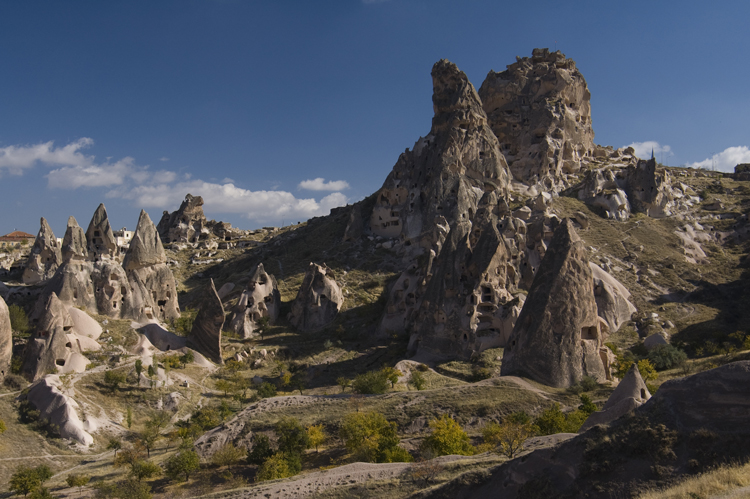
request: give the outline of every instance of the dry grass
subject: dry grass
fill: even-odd
[[[738,488],[750,486],[750,463],[745,465],[723,466],[715,470],[696,476],[687,479],[678,485],[661,490],[649,491],[637,497],[640,499],[685,499],[708,498],[720,495],[737,499],[750,497],[750,490],[729,494]]]

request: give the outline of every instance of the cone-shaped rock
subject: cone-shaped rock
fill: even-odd
[[[128,250],[123,261],[123,265],[130,287],[131,296],[122,303],[128,305],[124,312],[128,316],[145,321],[156,319],[166,321],[179,317],[179,308],[177,300],[176,285],[173,274],[166,263],[166,256],[157,230],[147,213],[142,209],[139,220]],[[128,289],[122,291],[127,295]]]
[[[157,229],[162,240],[166,243],[182,242],[189,243],[196,243],[200,240],[207,222],[202,206],[204,204],[202,196],[194,196],[187,194],[179,209],[171,213],[164,211],[163,215],[158,224]],[[208,235],[207,228],[204,234]]]
[[[531,58],[525,57],[508,66],[506,71],[498,73],[491,70],[480,88],[479,93],[491,127],[498,139],[503,153],[516,180],[549,188],[560,184],[564,174],[579,171],[582,163],[592,159],[595,146],[593,142],[594,134],[591,124],[590,94],[585,80],[572,59],[568,59],[560,52],[550,53],[548,49],[534,49]]]
[[[103,257],[112,257],[117,255],[117,244],[110,225],[104,204],[100,204],[97,208],[91,220],[86,232],[87,246],[89,254],[92,258]]]
[[[646,402],[651,396],[647,386],[641,376],[636,363],[634,363],[623,379],[611,394],[601,411],[593,412],[586,420],[579,431],[580,433],[598,424],[605,424],[615,420]]]
[[[210,279],[204,290],[203,294],[200,301],[201,306],[193,324],[193,327],[187,341],[187,346],[197,351],[212,361],[219,364],[223,364],[221,342],[221,333],[225,318],[223,305],[217,293],[212,279]]]
[[[244,338],[252,337],[258,321],[264,317],[268,317],[270,325],[274,323],[279,316],[280,302],[280,295],[275,277],[265,271],[262,262],[252,271],[248,283],[232,313],[230,320],[230,328]]]
[[[41,226],[36,238],[25,267],[23,275],[23,282],[26,284],[32,284],[45,281],[51,278],[59,266],[62,262],[62,256],[60,246],[51,228],[45,218],[42,217],[40,223]]]
[[[73,328],[74,323],[64,304],[58,298],[53,292],[47,299],[44,313],[36,327],[36,331],[27,344],[22,367],[22,372],[29,381],[34,381],[47,374],[55,372],[58,367],[64,366],[68,352],[66,347],[67,339],[66,333]]]
[[[0,295],[0,383],[10,371],[13,341],[11,324],[9,310],[3,298]]]
[[[606,363],[607,351],[603,344],[593,286],[593,281],[585,246],[576,233],[570,220],[566,219],[557,229],[536,274],[523,308],[504,351],[501,374],[525,376],[547,385],[557,387],[568,387],[578,382],[585,376],[591,376],[600,381],[605,381],[608,376]]]
[[[300,331],[307,332],[319,329],[333,321],[337,315],[343,303],[343,295],[336,281],[333,271],[324,264],[320,265],[310,263],[302,284],[292,305],[292,310],[289,316],[290,323]]]
[[[67,224],[66,232],[63,239],[62,250],[62,257],[66,262],[72,259],[76,259],[81,260],[87,258],[87,245],[85,232],[83,230],[78,224],[76,220],[73,216],[70,216]]]

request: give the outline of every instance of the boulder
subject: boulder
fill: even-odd
[[[221,341],[221,334],[225,318],[223,305],[217,293],[212,278],[205,287],[199,303],[201,304],[199,311],[193,323],[193,327],[187,340],[187,347],[196,350],[210,360],[218,364],[223,364]]]
[[[603,407],[601,411],[597,411],[591,414],[586,420],[579,431],[581,433],[598,424],[607,424],[619,418],[635,409],[645,403],[651,396],[647,386],[641,376],[636,363],[635,362],[625,376],[612,393]]]
[[[606,321],[610,333],[617,332],[622,324],[630,320],[633,314],[637,311],[634,305],[629,301],[630,293],[627,288],[610,274],[591,261],[590,264],[594,285],[594,291],[597,307],[597,312],[600,317]]]
[[[118,256],[118,250],[116,240],[110,225],[104,204],[100,204],[97,208],[86,231],[87,250],[90,258],[97,260],[104,258],[112,258]]]
[[[9,310],[6,303],[0,295],[0,384],[2,383],[6,375],[10,373],[10,369],[13,343],[13,337]]]
[[[29,387],[26,398],[40,413],[40,418],[45,419],[59,428],[59,433],[62,438],[73,440],[88,447],[94,443],[93,437],[84,429],[84,425],[77,413],[81,409],[75,399],[64,394],[59,389],[60,381],[58,376],[52,375],[39,380]]]
[[[245,338],[250,338],[257,335],[254,331],[259,320],[264,317],[268,318],[269,324],[273,324],[278,319],[281,303],[280,295],[275,277],[265,271],[264,267],[261,262],[252,271],[248,283],[237,304],[232,310],[232,314],[229,321],[230,329]]]
[[[585,246],[574,230],[570,219],[565,219],[555,232],[538,270],[522,310],[504,350],[501,374],[526,376],[538,382],[555,387],[568,387],[577,383],[585,376],[590,376],[600,382],[610,379],[608,350],[605,346],[597,312],[592,273]]]
[[[288,318],[291,324],[299,331],[308,332],[317,330],[327,325],[335,319],[344,301],[343,295],[335,279],[335,275],[332,270],[325,265],[318,265],[314,263],[310,263],[298,293],[292,305],[292,309]]]
[[[559,51],[550,53],[548,49],[536,49],[532,50],[532,57],[517,58],[517,62],[508,66],[505,71],[498,73],[491,70],[478,91],[490,126],[497,137],[514,178],[529,185],[538,185],[544,189],[559,190],[565,174],[579,171],[581,166],[593,158],[594,144],[594,134],[591,124],[590,94],[585,80],[573,61]]]
[[[62,262],[61,248],[51,228],[45,218],[41,217],[41,226],[30,252],[23,274],[22,279],[25,284],[33,284],[46,281],[52,277],[59,266]]]
[[[660,345],[666,345],[669,343],[664,332],[660,330],[660,332],[655,333],[648,336],[644,339],[644,347],[649,351]]]
[[[206,226],[207,221],[202,207],[204,203],[202,196],[193,196],[188,193],[177,211],[171,213],[164,211],[163,215],[157,226],[157,229],[162,240],[165,244],[176,243],[196,243],[209,237],[209,232]]]

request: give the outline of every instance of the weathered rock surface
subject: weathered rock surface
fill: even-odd
[[[364,230],[364,222],[360,205],[360,203],[352,205],[349,216],[343,239],[343,241],[355,241],[361,238]]]
[[[10,373],[10,367],[12,354],[13,340],[12,332],[9,309],[4,299],[0,295],[0,384],[4,379],[6,374]]]
[[[209,231],[205,227],[207,221],[202,207],[204,203],[202,196],[193,196],[188,193],[177,211],[171,213],[164,211],[163,215],[157,226],[157,229],[162,240],[165,244],[178,242],[179,243],[196,243],[209,237]]]
[[[25,267],[22,279],[25,284],[33,284],[46,281],[52,277],[59,266],[62,262],[61,248],[51,228],[45,218],[42,217],[40,222],[41,226],[36,238]]]
[[[73,216],[70,216],[68,220],[66,231],[64,237],[61,251],[63,259],[66,262],[72,259],[82,260],[87,257],[87,246],[86,235]]]
[[[585,246],[574,230],[571,221],[566,219],[556,231],[537,272],[523,308],[504,351],[501,375],[523,375],[549,386],[568,387],[578,382],[585,376],[590,376],[602,382],[609,378],[608,350],[605,346],[597,313],[592,274]]]
[[[344,301],[342,292],[336,281],[334,272],[324,264],[320,265],[310,262],[301,286],[293,303],[288,319],[295,328],[303,332],[310,332],[321,328],[333,321],[338,314]]]
[[[205,287],[200,303],[200,308],[187,341],[187,346],[197,351],[210,360],[218,364],[223,364],[221,341],[221,334],[225,318],[223,305],[217,293],[212,278]]]
[[[84,425],[78,414],[79,404],[72,398],[59,391],[60,381],[58,376],[52,375],[38,381],[31,386],[26,396],[27,400],[40,412],[40,418],[45,419],[58,427],[61,437],[74,440],[88,447],[93,444],[93,437],[84,430]]]
[[[516,180],[531,185],[537,184],[546,189],[559,190],[564,174],[580,171],[581,165],[593,157],[594,133],[591,124],[590,92],[582,75],[572,59],[568,59],[559,51],[552,53],[547,49],[533,49],[531,58],[517,58],[517,62],[507,66],[507,70],[499,73],[491,70],[478,91],[489,123],[500,144],[501,149]]]
[[[591,414],[586,420],[579,431],[581,433],[596,425],[609,423],[619,418],[644,404],[651,396],[647,386],[641,376],[636,363],[635,362],[625,376],[612,393],[603,407],[601,411],[597,411]]]
[[[103,258],[112,258],[118,256],[118,250],[116,240],[110,225],[104,204],[100,204],[97,208],[86,231],[86,239],[89,256],[95,260]]]
[[[606,321],[609,333],[613,333],[619,330],[620,326],[625,322],[629,321],[636,310],[635,306],[629,301],[630,293],[627,288],[610,274],[594,263],[590,262],[594,284],[594,291],[597,307],[597,312],[600,317]]]
[[[281,303],[280,295],[275,277],[265,271],[262,262],[252,271],[248,283],[237,304],[233,309],[229,322],[231,329],[244,338],[250,338],[255,335],[256,325],[261,318],[267,317],[271,325],[278,319]]]

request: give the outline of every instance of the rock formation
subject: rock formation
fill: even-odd
[[[26,284],[33,284],[45,281],[51,278],[62,261],[61,249],[53,232],[46,219],[42,217],[40,222],[41,226],[36,238],[25,267],[23,275],[23,282]]]
[[[298,330],[304,332],[314,331],[323,327],[335,319],[344,301],[342,292],[337,283],[333,271],[324,264],[320,265],[310,263],[298,293],[292,305],[292,309],[288,318],[291,324]]]
[[[200,303],[200,308],[187,341],[187,346],[197,351],[212,361],[218,364],[223,364],[221,341],[221,334],[225,319],[223,305],[217,293],[212,279],[210,279],[204,290]]]
[[[188,193],[177,211],[171,213],[164,211],[163,215],[157,226],[157,229],[162,240],[166,244],[177,242],[190,243],[195,243],[208,237],[209,231],[205,227],[207,221],[202,207],[204,203],[202,196],[193,196]]]
[[[3,298],[0,295],[0,384],[4,380],[5,376],[10,373],[10,369],[12,353],[13,341],[12,330],[9,310]]]
[[[85,429],[86,424],[82,422],[78,414],[79,406],[75,399],[64,394],[59,389],[60,381],[58,376],[48,376],[33,384],[29,389],[25,397],[40,413],[40,418],[48,421],[58,427],[61,438],[74,440],[87,447],[93,444],[93,437]]]
[[[231,330],[245,338],[253,337],[257,322],[263,317],[267,317],[271,325],[278,319],[281,302],[276,280],[274,276],[266,272],[262,263],[252,271],[248,283],[232,313],[229,323]]]
[[[597,411],[591,414],[586,420],[579,431],[581,433],[598,424],[607,424],[617,419],[635,409],[645,403],[652,396],[641,376],[636,363],[635,362],[625,376],[612,393],[603,407],[601,411]]]
[[[596,301],[598,314],[606,323],[610,334],[617,331],[623,323],[629,321],[636,310],[632,303],[629,301],[630,293],[625,286],[596,264],[592,262],[590,264],[594,285],[594,293]]]
[[[564,174],[580,171],[582,164],[592,158],[594,149],[594,134],[591,124],[590,94],[585,81],[572,59],[568,59],[559,51],[552,53],[547,49],[533,49],[531,58],[517,58],[517,62],[507,66],[507,70],[500,73],[491,70],[478,91],[490,126],[497,138],[515,180],[531,185],[539,184],[545,190],[554,189],[560,185]]]
[[[75,323],[64,304],[59,300],[56,294],[52,293],[47,300],[43,315],[37,325],[34,334],[27,343],[22,368],[22,372],[27,379],[33,381],[47,374],[57,372],[65,373],[72,372],[83,372],[90,361],[83,355],[83,351],[96,350],[100,348],[96,340],[86,336],[79,337],[74,327]]]
[[[76,220],[73,216],[70,216],[67,225],[66,232],[63,239],[62,249],[61,251],[63,260],[66,262],[70,261],[71,259],[82,260],[87,257],[87,244],[85,232],[83,230],[78,224]]]
[[[112,258],[118,255],[117,243],[109,222],[105,206],[101,203],[97,208],[86,231],[87,248],[90,257],[96,260],[104,258]]]
[[[592,274],[584,244],[575,232],[570,220],[566,219],[556,231],[537,272],[525,303],[509,340],[505,347],[501,371],[501,375],[523,375],[549,386],[568,387],[578,382],[585,376],[590,376],[601,382],[609,378],[609,351],[605,346],[597,313]]]
[[[176,284],[172,273],[166,263],[166,255],[156,228],[147,213],[142,210],[140,214],[138,224],[123,262],[132,295],[130,315],[137,318],[156,319],[164,321],[180,317],[177,295]]]

